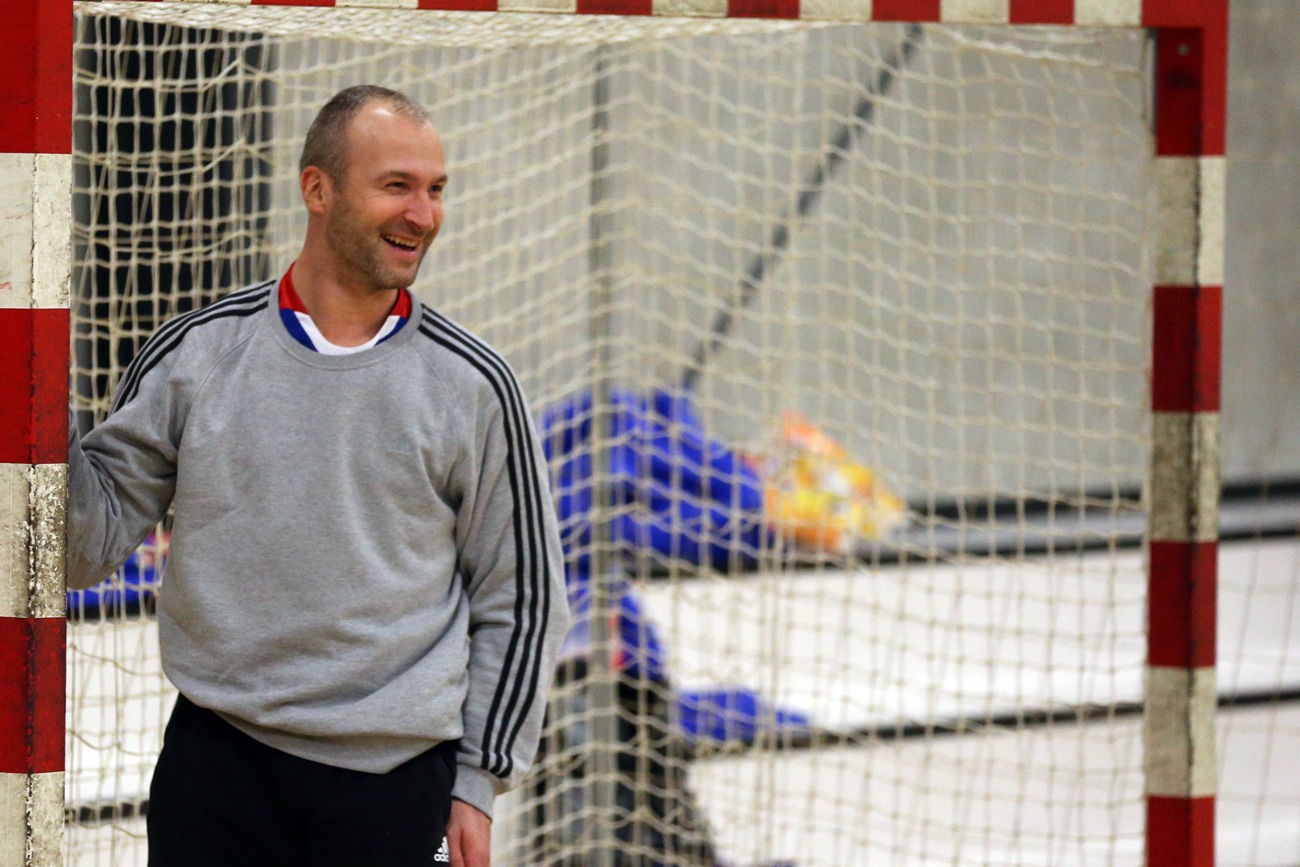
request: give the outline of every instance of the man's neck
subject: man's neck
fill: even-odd
[[[359,346],[368,342],[378,333],[397,301],[400,290],[378,290],[356,287],[322,273],[307,256],[300,256],[292,267],[293,286],[316,327],[329,342],[342,347]]]

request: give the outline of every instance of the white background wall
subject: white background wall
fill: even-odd
[[[1232,0],[1229,91],[1227,235],[1225,293],[1223,427],[1223,467],[1225,478],[1300,477],[1300,172],[1300,3],[1295,0]]]

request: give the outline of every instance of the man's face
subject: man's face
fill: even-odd
[[[343,177],[331,180],[334,193],[326,208],[326,236],[346,280],[380,292],[409,286],[414,281],[422,261],[443,223],[442,193],[446,182],[442,141],[432,126],[401,116],[379,101],[363,108],[350,124],[347,134],[346,167]]]

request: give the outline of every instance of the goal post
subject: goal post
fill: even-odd
[[[1215,684],[1220,395],[1225,179],[1227,3],[1201,10],[1200,29],[1175,20],[1157,32],[1155,142],[1158,188],[1156,279],[1153,301],[1152,386],[1152,461],[1148,539],[1148,649],[1146,732],[1147,864],[1214,863],[1217,690]],[[1195,238],[1187,250],[1175,253],[1176,237],[1188,237]]]
[[[4,4],[5,32],[0,52],[0,261],[0,493],[0,862],[8,864],[57,864],[62,859],[64,736],[64,507],[66,496],[66,366],[68,359],[68,294],[70,283],[70,175],[71,9],[64,3]]]
[[[1214,856],[1219,361],[1223,278],[1227,0],[428,0],[342,4],[6,2],[7,39],[0,66],[0,728],[0,863],[78,863],[64,819],[113,825],[106,863],[136,863],[122,840],[138,838],[149,766],[171,698],[145,631],[123,632],[106,612],[65,614],[63,564],[68,388],[80,416],[99,417],[126,358],[162,320],[287,266],[300,232],[292,171],[305,122],[334,89],[370,80],[408,90],[431,109],[450,147],[449,221],[416,292],[497,344],[518,370],[546,440],[580,627],[562,664],[536,773],[500,806],[496,833],[505,863],[691,863],[784,857],[803,833],[829,847],[823,863],[855,863],[874,843],[904,863],[959,863],[960,852],[1046,863],[1212,864]],[[773,480],[812,428],[908,500],[913,526],[843,547],[780,518],[797,499]],[[1012,805],[1028,843],[1005,837],[997,805],[1044,797],[1042,811]],[[1053,764],[1035,770],[1018,738],[1037,725]],[[1121,758],[1104,773],[1078,757],[1092,749]],[[1005,781],[994,766],[1010,754],[1025,778]],[[814,794],[838,786],[823,827]],[[133,661],[107,674],[85,666],[126,655]],[[162,562],[163,528],[139,574]],[[1135,784],[1144,805],[1138,829],[1128,817]],[[1062,819],[1062,829],[1028,828],[1039,814]],[[1098,820],[1108,842],[1070,825]],[[1072,777],[1066,806],[1054,779]]]

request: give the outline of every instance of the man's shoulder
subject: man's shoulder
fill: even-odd
[[[266,308],[270,302],[272,290],[277,281],[272,279],[238,289],[208,304],[175,316],[157,329],[146,344],[142,352],[169,352],[194,335],[220,332],[220,343],[226,343],[230,333],[255,325],[255,315]]]
[[[485,389],[518,392],[518,385],[514,373],[504,356],[484,339],[458,322],[426,305],[423,305],[415,344],[437,370],[442,378],[474,390]]]
[[[234,292],[208,305],[176,316],[159,327],[136,354],[118,387],[114,405],[115,409],[126,405],[139,393],[150,374],[169,375],[169,371],[210,369],[210,361],[226,348],[238,343],[243,330],[256,326],[256,315],[266,309],[275,280],[251,285]]]

